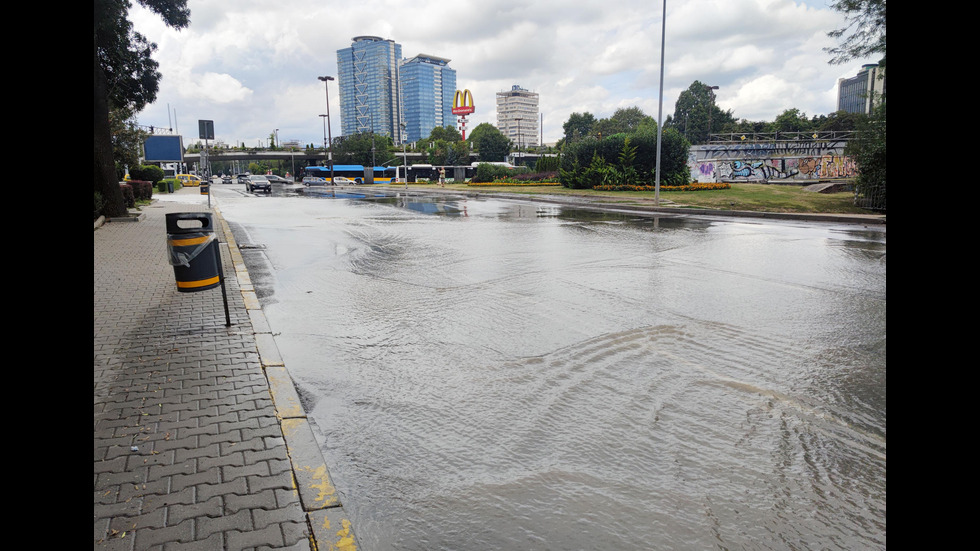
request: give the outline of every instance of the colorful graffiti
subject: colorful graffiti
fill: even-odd
[[[730,160],[708,159],[689,163],[692,179],[699,182],[778,181],[801,181],[835,178],[850,178],[856,176],[856,165],[850,158],[839,155],[821,155],[823,156],[785,157],[746,160],[742,159]]]

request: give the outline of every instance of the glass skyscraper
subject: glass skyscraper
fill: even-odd
[[[351,47],[337,50],[338,82],[340,93],[341,127],[343,135],[367,132],[391,136],[395,144],[427,138],[434,127],[456,125],[452,112],[452,104],[456,88],[456,71],[448,67],[449,59],[423,54],[406,60],[401,58],[401,46],[393,41],[374,36],[353,37]]]
[[[424,54],[420,54],[401,63],[401,83],[406,129],[406,141],[413,142],[428,137],[435,127],[455,126],[455,117],[452,113],[452,106],[456,88],[456,71],[448,67],[449,59]]]
[[[364,132],[372,132],[393,137],[394,143],[400,143],[402,118],[401,107],[397,92],[398,80],[398,66],[401,61],[401,46],[393,41],[373,36],[359,36],[353,38],[351,47],[337,50],[338,84],[340,95],[341,127],[343,136]]]

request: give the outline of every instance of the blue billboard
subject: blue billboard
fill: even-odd
[[[144,143],[144,158],[146,162],[183,162],[183,155],[182,136],[148,136]]]

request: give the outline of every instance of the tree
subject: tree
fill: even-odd
[[[716,132],[735,122],[731,111],[723,111],[719,108],[714,100],[714,92],[707,85],[696,80],[691,84],[689,88],[681,93],[675,105],[675,112],[665,121],[664,128],[676,128],[691,144],[699,144],[706,143],[710,132]]]
[[[810,121],[806,118],[806,114],[795,108],[785,110],[779,114],[770,126],[770,132],[804,132],[810,130]]]
[[[649,125],[652,121],[655,127],[655,121],[644,113],[639,107],[618,108],[611,117],[607,119],[601,119],[593,125],[592,130],[596,133],[601,133],[602,136],[611,136],[618,133],[634,134],[644,124]]]
[[[886,207],[885,195],[886,179],[886,110],[884,97],[875,106],[871,116],[863,119],[858,125],[857,138],[848,142],[845,148],[845,155],[852,156],[858,169],[858,175],[855,185],[856,196],[863,199],[865,207],[885,211]]]
[[[596,118],[590,112],[581,113],[573,112],[567,121],[563,124],[564,138],[567,144],[592,134],[593,127],[596,122]]]
[[[143,143],[148,135],[146,131],[139,128],[135,122],[131,113],[122,107],[110,111],[109,123],[112,140],[113,155],[115,167],[116,181],[122,180],[125,175],[126,167],[134,168],[138,166]]]
[[[832,55],[831,64],[843,64],[852,60],[881,55],[880,65],[884,67],[886,50],[886,11],[885,0],[836,0],[831,4],[831,8],[845,15],[846,25],[827,34],[834,39],[843,39],[838,47],[823,49]]]
[[[472,131],[468,139],[473,148],[479,153],[480,161],[487,162],[499,162],[504,161],[511,150],[511,141],[494,126],[489,123],[481,123]]]
[[[118,182],[113,154],[109,112],[114,108],[125,108],[134,113],[155,100],[161,76],[151,55],[156,50],[156,46],[134,31],[128,17],[129,0],[95,0],[94,9],[94,163],[93,189],[105,200],[103,211],[107,216],[120,216],[126,214],[126,207]],[[160,16],[168,26],[179,29],[189,25],[190,10],[186,7],[187,0],[138,0],[141,4]]]
[[[362,132],[356,134],[334,137],[332,145],[335,164],[358,164],[366,167],[371,166],[379,159],[387,159],[391,157],[392,138],[388,135],[374,134],[370,132]]]

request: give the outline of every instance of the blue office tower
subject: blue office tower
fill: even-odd
[[[341,127],[343,136],[364,132],[371,132],[392,137],[394,143],[401,143],[402,138],[401,129],[403,119],[398,91],[398,71],[401,60],[401,46],[393,41],[374,36],[359,36],[353,38],[351,47],[337,50],[338,84],[340,95]]]
[[[449,59],[423,54],[419,54],[414,57],[401,62],[400,75],[406,137],[407,142],[414,142],[427,137],[435,127],[455,126],[456,120],[452,112],[453,99],[456,89],[456,71],[448,67]]]

